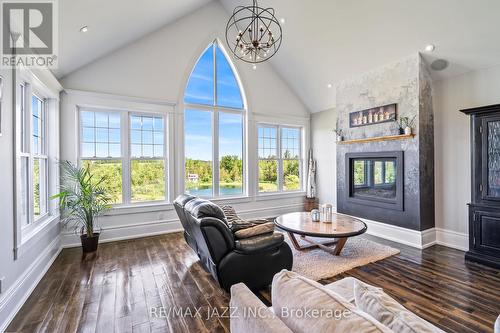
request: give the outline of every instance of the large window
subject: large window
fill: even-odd
[[[81,164],[90,167],[96,181],[104,177],[103,186],[111,197],[114,204],[123,204],[166,200],[166,170],[165,137],[165,122],[164,117],[159,115],[139,114],[128,112],[121,112],[94,110],[81,110],[80,115],[81,146],[80,157]]]
[[[19,85],[20,105],[20,166],[21,181],[20,188],[20,204],[22,221],[24,226],[30,225],[48,215],[49,211],[49,183],[48,179],[49,175],[48,168],[49,164],[48,159],[48,139],[47,104],[45,99],[31,92],[32,90],[28,84],[23,83]]]
[[[297,191],[302,189],[301,172],[301,129],[297,128],[271,125],[259,125],[258,130],[258,157],[259,179],[258,184],[259,192],[268,192]]]
[[[185,154],[185,192],[191,194],[204,197],[235,196],[244,194],[244,156],[243,152],[244,106],[242,95],[235,75],[226,56],[218,44],[214,42],[205,51],[198,61],[192,72],[188,82],[184,98],[185,107],[184,116]]]

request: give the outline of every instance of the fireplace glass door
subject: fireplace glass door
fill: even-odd
[[[396,159],[394,158],[386,158],[382,159],[355,159],[353,162],[353,174],[352,172],[354,186],[353,187],[353,196],[359,196],[372,197],[378,199],[382,199],[395,200],[397,192],[396,183],[397,174]]]
[[[370,152],[346,153],[346,178],[347,202],[358,204],[403,211],[404,209],[404,192],[403,176],[404,170],[404,156],[403,151],[385,151],[383,152]]]

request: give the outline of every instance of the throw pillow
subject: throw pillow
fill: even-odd
[[[274,223],[270,222],[268,222],[263,224],[257,225],[239,230],[235,232],[234,233],[235,237],[239,239],[242,239],[251,237],[264,234],[273,233],[274,231]]]
[[[289,271],[283,270],[274,276],[271,289],[272,295],[272,306],[275,314],[295,333],[320,333],[324,332],[335,333],[389,333],[393,331],[383,325],[367,314],[361,311],[337,294],[316,282]]]
[[[386,294],[383,290],[356,280],[354,284],[355,305],[361,310],[367,313],[380,322],[391,329],[395,332],[402,333],[445,333],[441,330],[409,311],[392,298]]]
[[[274,231],[274,223],[262,219],[258,220],[247,221],[242,219],[236,214],[235,210],[232,206],[224,205],[220,207],[224,213],[230,229],[237,239],[242,239],[264,234],[271,233]]]

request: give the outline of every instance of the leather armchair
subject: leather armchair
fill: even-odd
[[[223,212],[220,207],[209,201],[188,195],[181,195],[173,203],[184,229],[184,236],[188,244],[197,254],[203,267],[216,279],[222,288],[228,291],[233,284],[243,282],[251,289],[257,290],[270,284],[274,275],[283,269],[291,270],[293,261],[292,253],[282,234],[277,233],[258,236],[245,239],[236,240],[228,225]]]

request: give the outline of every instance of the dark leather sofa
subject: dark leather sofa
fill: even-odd
[[[229,227],[221,208],[212,202],[189,195],[181,195],[173,203],[184,229],[184,236],[188,244],[198,255],[202,265],[218,282],[222,288],[228,291],[232,285],[241,282],[245,283],[250,289],[258,290],[270,284],[274,275],[283,269],[291,270],[293,261],[291,249],[284,240],[284,236],[279,233],[268,234],[239,240],[234,238],[233,234]]]

